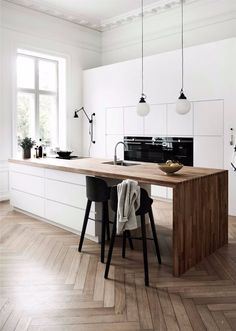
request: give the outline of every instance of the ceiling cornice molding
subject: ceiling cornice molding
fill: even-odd
[[[217,15],[209,18],[200,19],[194,22],[190,22],[185,25],[184,29],[186,34],[191,32],[195,30],[201,29],[207,26],[214,26],[218,24],[229,22],[235,22],[235,16],[236,12],[230,12],[221,15]],[[112,42],[109,38],[109,43],[103,42],[102,48],[104,52],[112,52],[129,47],[133,47],[137,45],[140,46],[140,36],[131,35],[133,36],[128,35],[118,41],[116,40]],[[172,26],[167,28],[168,29],[163,29],[156,31],[149,32],[149,33],[143,36],[145,37],[144,44],[145,44],[170,37],[180,34],[180,28],[176,24]]]
[[[141,8],[136,10],[130,11],[124,14],[117,16],[104,20],[99,23],[90,22],[84,17],[75,14],[68,11],[56,9],[51,6],[42,4],[42,1],[38,0],[34,0],[34,2],[27,0],[4,0],[4,1],[27,8],[68,21],[72,23],[101,32],[109,30],[123,25],[128,24],[133,22],[139,18],[141,14]],[[146,17],[160,14],[167,11],[175,8],[180,5],[180,0],[157,0],[152,4],[144,7],[144,16]],[[189,4],[200,0],[184,0],[186,4]]]
[[[62,43],[69,46],[78,47],[84,50],[95,52],[101,55],[101,49],[100,34],[96,31],[87,29],[78,25],[65,21],[63,25],[59,20],[54,21],[58,24],[52,24],[52,29],[48,30],[48,21],[46,16],[43,21],[39,13],[28,8],[28,9],[22,6],[18,7],[8,1],[4,1],[0,0],[3,4],[4,12],[9,10],[10,15],[4,15],[3,19],[0,22],[0,27],[5,30],[11,32],[29,36],[36,37],[43,39],[46,38],[54,43]],[[30,20],[26,20],[29,16],[29,10],[31,11],[30,16]],[[34,22],[36,23],[34,26]]]
[[[113,18],[102,21],[100,27],[100,31],[106,31],[120,26],[126,24],[133,22],[141,17],[141,8],[139,8],[139,9],[127,12],[125,14],[113,17]],[[180,1],[182,0],[159,0],[154,3],[150,5],[145,6],[144,9],[144,17],[148,17],[158,15],[166,12],[180,6]],[[195,2],[200,1],[198,0],[184,0],[184,1],[186,5]]]

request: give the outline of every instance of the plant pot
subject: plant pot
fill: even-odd
[[[23,149],[23,159],[27,159],[31,158],[31,149],[29,148],[27,149]]]

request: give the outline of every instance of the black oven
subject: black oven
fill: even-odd
[[[193,138],[173,137],[148,137],[128,136],[124,136],[124,141],[127,145],[128,149],[124,151],[124,159],[127,160],[146,162],[160,163],[165,162],[168,160],[178,161],[185,165],[189,166],[193,166]]]

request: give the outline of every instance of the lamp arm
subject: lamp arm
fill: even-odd
[[[92,114],[90,119],[87,113],[84,108],[84,107],[79,108],[81,109],[75,110],[75,114],[76,114],[82,110],[86,116],[89,122],[90,126],[90,139],[93,144],[95,144],[95,140],[93,138],[93,118],[95,115],[95,113]]]
[[[90,122],[90,124],[92,119],[90,119],[87,113],[84,108],[84,107],[79,108],[81,109],[75,110],[75,113],[77,113],[82,110],[86,116],[89,122]]]

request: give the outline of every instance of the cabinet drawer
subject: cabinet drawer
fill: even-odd
[[[86,187],[84,186],[67,183],[49,179],[45,179],[45,198],[79,208],[84,209],[86,208],[87,199],[86,196]]]
[[[167,188],[167,199],[173,200],[173,189],[171,188]]]
[[[84,212],[86,211],[71,206],[65,205],[60,204],[60,203],[48,200],[46,200],[45,203],[45,218],[49,220],[59,224],[80,232],[81,231],[84,217]],[[89,221],[87,226],[86,233],[92,236],[95,236],[95,222],[91,221]]]
[[[10,175],[10,187],[24,192],[39,196],[44,196],[44,178],[39,177],[26,174],[17,172],[12,172],[11,170]]]
[[[11,192],[11,199],[10,201],[13,206],[38,216],[43,217],[44,217],[44,199],[37,196],[31,195],[30,194],[12,189]]]
[[[37,167],[35,167],[27,165],[13,163],[9,163],[9,170],[12,171],[21,173],[35,176],[44,177],[44,173],[45,169]]]
[[[47,169],[45,169],[45,177],[49,179],[52,179],[64,182],[81,185],[86,185],[86,177],[85,175],[68,172],[55,170]]]
[[[151,185],[151,196],[156,197],[165,198],[166,200],[167,196],[167,188],[163,186]]]

